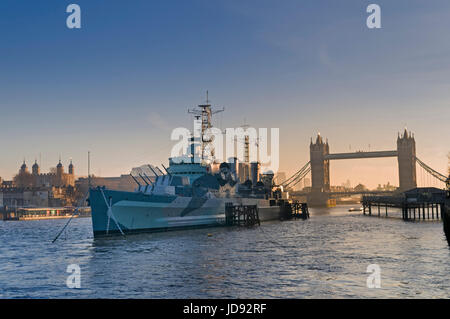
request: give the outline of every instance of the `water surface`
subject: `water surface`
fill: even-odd
[[[0,222],[0,298],[392,298],[450,298],[450,252],[443,233],[441,222],[404,222],[396,218],[364,217],[360,212],[348,212],[348,205],[330,209],[311,209],[311,218],[306,221],[269,222],[253,229],[237,228],[215,228],[128,236],[124,238],[93,239],[90,218],[74,219],[67,230],[55,244],[50,243],[67,220],[14,221]],[[367,289],[367,266],[371,264],[378,264],[381,268],[381,289]],[[66,286],[68,264],[78,264],[81,269],[81,289],[71,289]]]

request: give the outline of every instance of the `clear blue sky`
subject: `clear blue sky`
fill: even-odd
[[[397,133],[406,126],[415,133],[419,158],[444,173],[450,148],[450,2],[445,0],[421,1],[302,1],[298,0],[266,1],[227,0],[141,1],[56,0],[42,1],[2,0],[0,4],[0,97],[2,138],[0,142],[0,176],[7,179],[16,173],[25,156],[29,165],[42,154],[42,169],[46,171],[57,163],[60,153],[66,166],[72,156],[79,175],[87,175],[86,152],[91,149],[93,173],[110,176],[126,173],[134,166],[150,162],[156,164],[166,161],[173,143],[168,139],[172,128],[192,125],[185,109],[203,101],[206,88],[214,104],[227,107],[222,119],[222,127],[237,126],[245,121],[256,127],[279,127],[281,136],[281,171],[293,172],[309,160],[309,138],[319,132],[329,139],[332,152],[362,149],[394,149]],[[339,184],[348,179],[370,185],[387,182],[397,183],[395,159],[332,163],[332,184]],[[376,2],[382,7],[382,30],[369,30],[366,26],[366,6]],[[66,6],[71,3],[79,4],[82,10],[82,30],[69,30],[66,26]]]

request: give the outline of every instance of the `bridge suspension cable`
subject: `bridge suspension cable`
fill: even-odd
[[[287,184],[286,187],[293,187],[297,185],[300,181],[304,179],[311,170],[311,167],[309,166],[306,171],[305,171],[294,180],[290,182],[288,186]],[[291,184],[292,183],[294,184]]]
[[[445,183],[447,181],[448,177],[436,171],[427,165],[419,159],[420,158],[415,157],[416,162],[427,172],[434,177],[440,181]]]
[[[298,181],[299,177],[301,180],[304,176],[302,175],[306,175],[305,171],[309,171],[308,172],[311,170],[310,166],[310,162],[308,162],[298,171],[286,180],[280,183],[283,187],[288,187],[292,182],[297,181]]]

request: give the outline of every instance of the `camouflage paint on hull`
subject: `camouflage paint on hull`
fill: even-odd
[[[234,204],[257,205],[259,209],[260,221],[279,220],[281,211],[279,206],[269,206],[268,200],[231,198],[195,198],[191,197],[148,195],[141,193],[94,189],[90,189],[90,203],[92,211],[92,218],[93,232],[95,237],[112,234],[121,233],[115,222],[117,222],[124,233],[133,233],[152,232],[173,230],[206,227],[223,226],[225,219],[225,203],[233,202]],[[108,208],[102,194],[111,202],[113,218],[110,219],[108,228]]]

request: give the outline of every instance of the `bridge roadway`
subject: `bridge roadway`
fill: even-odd
[[[367,190],[369,191],[350,191],[344,192],[346,191],[340,192],[324,192],[324,194],[326,194],[330,196],[341,196],[362,195],[388,195],[396,193],[395,191],[373,191]],[[293,196],[306,196],[312,192],[295,191],[289,193]]]
[[[395,150],[393,151],[380,151],[366,152],[360,151],[362,152],[344,153],[338,153],[325,155],[324,159],[327,160],[351,159],[363,159],[370,158],[391,157],[397,157],[399,153]]]

